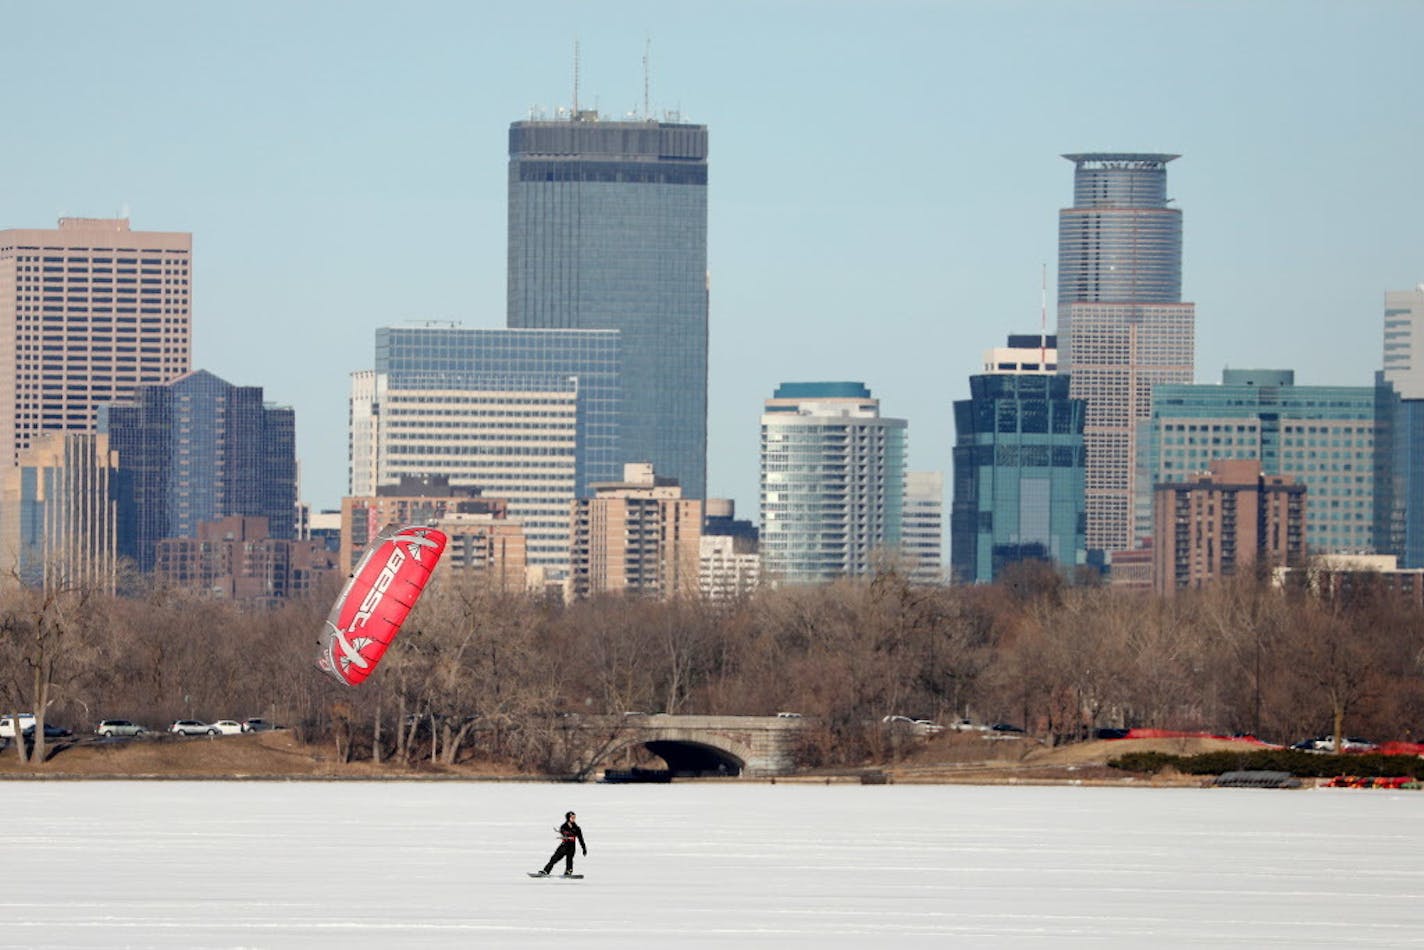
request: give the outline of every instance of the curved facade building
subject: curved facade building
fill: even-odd
[[[906,475],[907,421],[880,417],[878,400],[859,382],[783,383],[766,403],[761,420],[761,548],[763,577],[773,583],[818,583],[872,572],[877,551],[897,548],[901,543]]]
[[[1088,153],[1063,156],[1075,163],[1074,206],[1059,212],[1059,302],[1179,302],[1181,297],[1182,218],[1179,209],[1167,207],[1166,164],[1179,156],[1167,154],[1127,153]]]

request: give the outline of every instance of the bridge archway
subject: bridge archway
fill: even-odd
[[[682,739],[650,738],[643,740],[633,740],[610,751],[602,757],[602,762],[616,760],[620,753],[640,746],[666,763],[666,769],[672,776],[687,777],[710,776],[739,777],[746,767],[745,759],[726,749],[704,742]]]
[[[607,780],[630,781],[656,781],[673,776],[772,776],[792,773],[796,766],[796,751],[805,721],[799,716],[781,715],[774,717],[675,715],[657,713],[609,717],[568,718],[561,720],[578,765],[577,777],[583,781],[602,771]],[[653,755],[668,765],[666,769],[650,768]]]
[[[651,740],[642,744],[651,752],[664,760],[674,775],[714,775],[739,776],[745,767],[744,761],[727,751],[708,744],[681,740]]]

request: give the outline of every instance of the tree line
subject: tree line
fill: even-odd
[[[129,718],[157,728],[177,718],[268,718],[290,725],[307,740],[332,743],[338,757],[406,762],[497,761],[532,772],[569,773],[580,767],[560,725],[571,716],[621,715],[627,711],[760,716],[791,710],[808,719],[803,765],[861,764],[891,754],[884,716],[1014,723],[1050,744],[1090,738],[1100,728],[1149,727],[1251,734],[1279,743],[1324,734],[1421,741],[1424,731],[1424,611],[1366,579],[1325,597],[1302,586],[1275,587],[1261,577],[1240,577],[1168,598],[1067,581],[1045,565],[1015,565],[998,584],[978,587],[916,587],[895,569],[821,586],[766,589],[730,603],[609,597],[574,603],[499,594],[451,573],[430,587],[376,673],[358,689],[343,688],[313,668],[318,635],[336,587],[273,609],[251,609],[163,587],[120,598],[90,590],[38,591],[11,584],[0,590],[0,707],[87,732],[102,718]],[[44,760],[42,729],[36,749],[16,752]]]

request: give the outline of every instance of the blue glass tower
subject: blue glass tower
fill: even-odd
[[[375,340],[375,372],[389,374],[391,385],[401,389],[561,389],[568,378],[577,380],[578,414],[575,453],[575,497],[589,497],[591,483],[620,480],[623,471],[619,453],[621,355],[620,334],[612,331],[471,329],[449,324],[428,324],[419,326],[377,328]]]
[[[267,517],[270,538],[285,540],[295,539],[297,484],[294,410],[265,404],[261,387],[237,387],[202,369],[185,375],[166,385],[139,386],[132,401],[100,407],[99,430],[108,433],[110,448],[118,453],[119,467],[132,496],[132,506],[120,515],[118,554],[132,558],[144,573],[153,569],[155,542],[167,538],[194,538],[199,523],[235,515]]]
[[[1066,568],[1085,560],[1084,455],[1085,400],[1069,397],[1069,377],[1037,374],[996,373],[970,376],[970,399],[955,401],[954,487],[951,515],[951,564],[955,580],[964,583],[991,583],[1008,564],[1027,559],[1048,560]]]
[[[508,187],[508,324],[509,328],[614,329],[622,334],[622,379],[619,462],[651,462],[658,472],[678,479],[686,497],[706,498],[708,331],[707,262],[707,127],[651,121],[603,122],[593,113],[579,111],[571,121],[518,121],[510,127]]]
[[[1424,568],[1424,399],[1399,399],[1397,404],[1393,429],[1394,444],[1391,465],[1393,508],[1391,515],[1391,551],[1400,555],[1400,567],[1413,569]]]

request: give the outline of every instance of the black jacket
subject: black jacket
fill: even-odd
[[[588,854],[582,831],[579,825],[575,822],[567,819],[557,830],[564,842],[571,844],[576,840],[579,844],[584,854]]]

